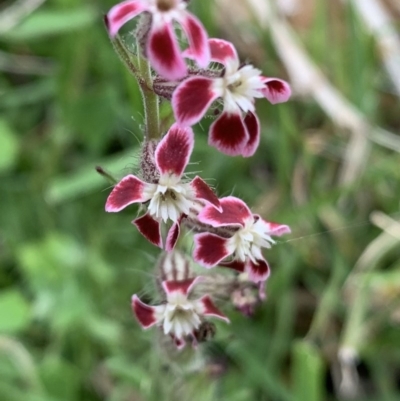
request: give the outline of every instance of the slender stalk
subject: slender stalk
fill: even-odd
[[[106,179],[109,183],[113,185],[117,184],[118,180],[105,170],[100,166],[96,166],[95,168],[98,173]]]
[[[152,89],[153,84],[151,70],[149,62],[145,58],[140,55],[140,47],[138,43],[138,60],[140,75],[143,81],[142,84],[139,82],[143,100],[145,117],[146,137],[148,140],[155,139],[159,139],[161,136],[160,128],[159,105],[159,101],[158,97]]]
[[[158,97],[154,92],[152,88],[153,84],[150,64],[145,58],[140,55],[140,46],[138,42],[137,48],[138,50],[137,62],[136,64],[131,54],[127,49],[120,37],[117,36],[111,40],[112,44],[121,61],[135,77],[139,85],[141,92],[144,106],[145,124],[145,136],[147,140],[158,139],[161,137],[159,111],[159,101]]]
[[[140,75],[140,72],[138,68],[133,61],[129,52],[122,41],[119,36],[114,37],[116,38],[111,38],[111,42],[113,46],[114,49],[122,62],[135,77],[140,85],[143,81],[143,80]]]

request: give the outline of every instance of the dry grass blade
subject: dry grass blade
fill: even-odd
[[[399,67],[400,63],[400,40],[396,31],[393,21],[385,7],[379,0],[348,0],[353,4],[368,28],[370,32],[374,37],[384,65],[391,80],[392,81],[394,90],[397,96],[400,96],[400,71]]]
[[[351,282],[357,274],[368,271],[374,268],[374,267],[380,258],[392,249],[398,246],[400,235],[400,223],[381,212],[373,212],[371,215],[371,222],[384,230],[381,234],[372,241],[366,248],[357,261],[351,274],[346,281]]]
[[[0,70],[17,74],[47,75],[52,75],[55,71],[55,63],[48,59],[43,58],[39,57],[19,55],[10,54],[0,50]]]
[[[257,0],[247,0],[246,2],[255,18],[260,26],[269,28],[276,49],[290,77],[290,81],[295,92],[302,95],[312,96],[315,100],[336,125],[351,132],[351,137],[345,153],[340,178],[341,184],[349,184],[355,181],[363,170],[369,153],[370,145],[367,139],[392,150],[400,152],[400,138],[396,135],[378,127],[372,126],[361,112],[342,95],[328,80],[312,60],[298,41],[294,32],[290,25],[276,14],[272,2]],[[218,1],[225,12],[230,12],[230,6],[223,0]],[[238,14],[236,9],[234,16],[245,15],[245,12]]]
[[[400,223],[384,213],[379,211],[374,211],[376,212],[371,213],[371,222],[384,231],[400,241]]]
[[[9,7],[3,10],[0,14],[0,34],[4,33],[16,26],[20,21],[39,7],[46,1],[44,0],[19,0]]]

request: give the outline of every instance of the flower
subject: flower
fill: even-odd
[[[220,204],[223,210],[221,213],[207,206],[198,215],[198,220],[215,228],[223,228],[225,233],[229,233],[223,237],[212,233],[204,233],[196,234],[194,238],[195,245],[194,254],[194,260],[205,267],[210,268],[219,264],[230,267],[240,272],[247,272],[251,280],[255,282],[265,281],[269,275],[269,267],[261,252],[261,248],[270,248],[274,241],[270,236],[280,236],[290,232],[290,228],[286,225],[268,222],[264,220],[257,214],[252,214],[247,205],[241,200],[232,196],[220,199]]]
[[[169,335],[173,338],[178,348],[182,348],[186,343],[185,339],[190,338],[195,345],[197,338],[197,332],[207,316],[215,317],[223,320],[229,323],[229,319],[221,312],[217,309],[209,295],[204,295],[200,299],[194,300],[189,299],[190,293],[195,285],[203,278],[199,276],[198,277],[184,280],[174,281],[162,281],[162,287],[166,296],[166,303],[161,305],[151,306],[144,303],[140,300],[136,294],[132,296],[132,308],[138,321],[144,329],[157,325],[162,327],[164,334]]]
[[[187,1],[183,0],[127,0],[113,7],[107,15],[106,19],[107,27],[111,36],[114,37],[117,33],[121,26],[138,15],[144,12],[149,12],[152,18],[151,25],[146,41],[145,53],[155,71],[166,78],[172,80],[182,79],[187,73],[187,69],[186,64],[180,50],[177,39],[174,32],[173,22],[176,21],[181,25],[189,41],[190,53],[201,68],[207,67],[210,59],[210,54],[207,42],[207,34],[203,26],[200,21],[186,10],[187,5]]]
[[[204,203],[209,204],[220,211],[219,200],[208,185],[198,176],[188,183],[181,181],[184,170],[187,165],[194,146],[194,136],[192,130],[188,127],[184,128],[174,124],[158,145],[154,153],[155,167],[159,176],[155,182],[145,182],[132,174],[125,177],[115,186],[107,200],[105,208],[107,212],[118,212],[133,203],[144,203],[149,201],[147,213],[132,222],[144,237],[157,246],[163,248],[163,242],[161,234],[161,223],[170,220],[174,223],[168,233],[166,247],[167,251],[173,249],[178,238],[180,230],[180,222],[183,217],[190,214],[194,210],[201,209]]]
[[[225,68],[222,72],[222,76],[214,78],[203,76],[190,77],[182,82],[173,93],[172,104],[177,122],[183,125],[191,126],[201,120],[209,107],[216,99],[221,98],[223,103],[223,111],[219,117],[210,127],[209,144],[222,152],[232,156],[241,155],[248,158],[254,154],[258,146],[260,138],[260,132],[259,121],[255,113],[254,98],[266,97],[273,104],[287,101],[291,94],[290,86],[285,81],[275,78],[268,78],[261,75],[261,71],[250,65],[240,66],[237,53],[232,43],[219,39],[209,39],[211,54],[211,60],[223,64]],[[189,50],[186,55],[191,56]]]

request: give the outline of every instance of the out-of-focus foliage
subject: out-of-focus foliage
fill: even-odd
[[[216,341],[208,346],[206,367],[199,374],[167,366],[154,342],[155,332],[142,332],[131,316],[130,297],[135,291],[146,296],[159,250],[144,241],[130,223],[137,213],[134,206],[119,214],[106,214],[103,207],[111,186],[94,171],[97,164],[119,177],[136,169],[143,117],[141,100],[136,83],[114,54],[103,26],[102,16],[114,3],[110,1],[51,0],[45,3],[0,37],[0,401],[185,400],[247,401],[251,400],[312,401],[347,399],[352,392],[339,386],[356,386],[357,399],[375,401],[399,400],[400,373],[400,236],[386,234],[369,223],[370,212],[378,210],[390,215],[399,212],[400,176],[400,155],[373,144],[361,175],[349,186],[338,185],[338,175],[349,136],[331,122],[315,102],[298,95],[284,105],[256,104],[263,123],[262,143],[253,159],[228,158],[207,146],[207,121],[197,127],[192,171],[200,171],[221,196],[235,193],[268,219],[289,224],[294,231],[288,243],[284,239],[266,255],[272,267],[267,300],[250,319],[225,306],[232,323],[228,326],[218,325]],[[400,109],[371,39],[354,10],[339,1],[317,2],[303,9],[292,21],[298,37],[333,84],[367,116],[369,120],[398,134]],[[256,43],[247,53],[241,48],[244,60],[267,51],[267,58],[256,61],[268,76],[286,76],[267,32],[252,24],[238,34],[252,33]],[[192,9],[203,19],[212,36],[226,35],[212,1],[193,0]]]

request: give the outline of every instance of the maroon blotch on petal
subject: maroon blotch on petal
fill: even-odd
[[[195,249],[193,255],[194,260],[200,264],[208,268],[215,266],[223,259],[230,255],[230,253],[226,246],[227,241],[226,239],[213,234],[207,233],[201,233],[194,236]]]
[[[265,88],[261,90],[262,94],[273,104],[281,103],[287,101],[291,95],[291,89],[288,83],[282,80],[275,78],[269,78],[263,77],[264,85],[265,83]]]
[[[239,260],[232,260],[234,261],[227,262],[223,262],[219,263],[219,266],[230,268],[237,271],[237,272],[242,273],[245,271],[246,263]]]
[[[253,216],[261,221],[259,222],[262,223],[264,228],[264,230],[267,235],[278,236],[282,236],[282,235],[291,233],[290,227],[286,225],[278,223],[270,222],[263,219],[260,215],[256,214]]]
[[[211,125],[208,143],[216,148],[221,152],[231,156],[241,155],[244,147],[248,141],[249,137],[240,113],[233,113],[223,112],[219,118]]]
[[[268,263],[264,260],[257,260],[257,263],[255,263],[250,260],[249,259],[246,263],[246,271],[248,272],[250,280],[251,280],[256,283],[267,280],[269,276],[270,272],[270,269]]]
[[[181,124],[191,126],[200,121],[213,101],[220,96],[213,89],[213,80],[205,77],[191,77],[180,84],[174,92],[172,98],[172,105],[176,120]]]
[[[201,280],[201,276],[197,276],[196,278],[192,278],[183,280],[179,280],[163,281],[162,285],[164,290],[166,294],[170,294],[176,292],[180,292],[187,296],[190,292],[195,284],[200,280]]]
[[[229,323],[229,319],[216,307],[212,300],[210,296],[206,295],[199,300],[199,302],[202,307],[203,311],[202,311],[205,316],[210,316],[218,318],[223,320],[228,323]]]
[[[106,204],[105,208],[107,212],[117,212],[121,210],[130,204],[135,203],[148,201],[148,197],[145,197],[143,192],[145,187],[147,184],[142,181],[138,178],[133,175],[128,175],[121,180],[114,188],[108,198]]]
[[[177,80],[183,78],[187,73],[187,68],[182,56],[176,39],[174,34],[172,25],[168,23],[151,30],[149,36],[147,44],[147,54],[151,64],[158,74],[170,80]]]
[[[211,60],[221,63],[225,65],[229,60],[238,60],[238,58],[236,50],[232,43],[221,39],[215,39],[213,38],[208,41],[210,48],[211,56]]]
[[[217,197],[209,186],[200,177],[196,176],[190,183],[191,188],[192,188],[195,193],[195,197],[198,199],[205,201],[213,206],[220,212],[222,211],[218,197]]]
[[[250,219],[253,219],[253,215],[248,207],[241,199],[231,196],[219,199],[222,212],[219,212],[214,208],[208,205],[201,210],[198,216],[198,220],[203,223],[208,224],[214,227],[227,226],[244,226],[245,222]]]
[[[175,123],[171,127],[168,132],[161,141],[157,147],[155,154],[156,163],[161,174],[173,174],[179,177],[182,175],[187,165],[194,146],[194,137],[192,129],[189,127],[182,127]]]
[[[139,0],[129,0],[116,5],[108,12],[106,23],[108,29],[111,36],[115,36],[120,28],[128,21],[147,9],[147,5],[143,2]]]
[[[277,223],[275,223],[269,222],[270,228],[270,235],[279,236],[291,233],[291,230],[289,226]]]
[[[174,341],[175,345],[179,351],[185,347],[186,343],[184,339],[175,337],[176,336],[171,335],[172,340]]]
[[[179,220],[172,225],[168,232],[165,248],[166,251],[169,252],[173,250],[179,237],[180,233],[180,225],[181,217]]]
[[[252,156],[255,152],[259,145],[260,139],[260,128],[258,119],[256,115],[250,112],[248,112],[244,120],[244,123],[249,137],[248,141],[242,151],[242,156],[248,157]]]
[[[205,29],[199,20],[188,13],[186,13],[185,17],[181,20],[182,26],[185,31],[189,41],[189,52],[192,58],[196,60],[198,65],[202,68],[206,68],[210,61],[210,51],[207,39],[207,34]]]
[[[133,295],[132,300],[132,309],[135,314],[137,319],[143,328],[148,328],[152,326],[158,322],[155,316],[155,308],[144,303],[136,296],[138,295]]]
[[[137,227],[140,233],[149,241],[153,244],[163,249],[163,244],[161,234],[161,230],[160,223],[156,220],[151,217],[147,212],[145,215],[132,221],[132,225],[133,224]]]

